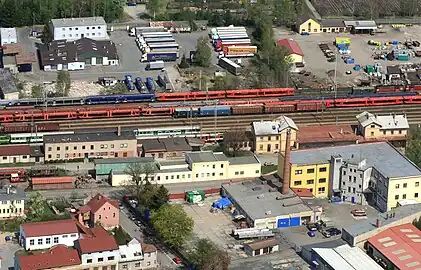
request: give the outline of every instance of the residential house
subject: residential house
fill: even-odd
[[[12,73],[8,70],[1,68],[0,69],[0,101],[1,99],[10,100],[15,100],[19,99],[19,91],[16,85],[15,80]]]
[[[258,154],[272,153],[285,152],[285,146],[286,136],[287,130],[291,130],[291,145],[294,145],[296,139],[298,128],[294,122],[290,117],[282,116],[277,118],[273,121],[268,121],[252,122],[252,134],[254,142],[254,151]]]
[[[90,229],[92,235],[84,235],[77,243],[76,248],[78,249],[81,259],[83,269],[98,269],[102,267],[104,269],[116,270],[118,268],[118,264],[120,256],[119,248],[113,236],[108,233],[105,229],[100,226]]]
[[[277,41],[276,42],[277,46],[283,47],[284,48],[289,52],[289,56],[288,56],[292,63],[297,64],[295,63],[300,63],[300,64],[304,63],[304,54],[298,43],[294,40],[290,38],[284,38],[286,39],[281,39]]]
[[[119,264],[119,270],[136,269],[149,269],[158,267],[156,254],[157,252],[156,248],[152,245],[142,244],[134,238],[126,245],[120,245],[119,248],[120,257]]]
[[[116,47],[113,42],[108,40],[98,41],[87,38],[83,38],[70,42],[66,42],[66,40],[56,40],[47,44],[43,44],[39,47],[39,51],[41,66],[44,71],[69,70],[83,70],[87,66],[114,66],[119,65],[119,60]]]
[[[79,222],[87,227],[93,228],[98,224],[107,229],[111,229],[119,226],[119,208],[118,201],[114,200],[111,200],[107,197],[101,194],[98,194],[91,199],[90,199],[88,203],[78,209],[72,214]]]
[[[151,157],[157,160],[184,159],[185,156],[184,153],[192,151],[192,147],[187,143],[186,138],[180,137],[174,137],[172,138],[165,138],[153,139],[139,140],[138,143],[142,148],[142,156],[147,157]]]
[[[399,205],[400,200],[413,200],[420,203],[421,199],[420,192],[421,170],[390,144],[386,142],[373,142],[360,144],[291,151],[291,172],[290,187],[310,189],[315,197],[336,197],[356,203],[373,203],[380,211],[385,212]],[[284,165],[284,155],[280,153],[278,163],[278,175],[283,175]]]
[[[301,15],[303,16],[299,16],[296,22],[296,29],[298,33],[302,34],[306,33],[311,34],[316,33],[320,33],[321,29],[321,25],[320,24],[317,20],[306,15]]]
[[[42,222],[37,222],[25,223],[20,225],[20,240],[21,244],[25,250],[32,250],[47,249],[52,247],[56,245],[64,245],[70,247],[74,246],[75,241],[79,239],[79,232],[74,220],[70,219],[64,220],[57,220]]]
[[[7,146],[0,146],[0,164],[7,164],[26,163],[43,162],[43,155],[39,146],[21,145],[9,145]]]
[[[52,135],[44,136],[45,161],[60,160],[82,159],[95,158],[124,158],[137,157],[137,141],[133,133],[94,133],[90,134],[78,134]]]
[[[0,209],[0,219],[9,219],[24,216],[24,209],[26,197],[25,190],[18,188],[14,188],[7,186],[0,189],[0,202],[1,200]]]
[[[69,18],[51,19],[51,28],[53,36],[53,40],[64,40],[71,41],[80,39],[85,38],[90,38],[96,40],[102,40],[110,38],[107,33],[107,25],[103,17],[83,17],[81,18]]]
[[[53,269],[80,270],[81,261],[77,250],[69,248],[64,245],[55,245],[44,252],[28,255],[16,255],[14,259],[15,259],[14,268],[16,270],[30,270]]]

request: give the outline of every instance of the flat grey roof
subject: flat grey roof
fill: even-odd
[[[56,27],[62,27],[83,26],[87,26],[106,25],[106,23],[103,17],[85,17],[81,18],[70,18],[52,19],[51,21],[53,26]]]
[[[366,159],[367,167],[373,167],[383,175],[383,176],[391,178],[416,176],[421,175],[421,170],[391,145],[386,142],[379,142],[377,143],[369,143],[343,146],[309,149],[299,150],[291,152],[291,163],[300,165],[315,164],[328,163],[332,155],[343,157],[344,161],[357,158],[361,160]]]
[[[0,188],[0,201],[17,200],[24,200],[26,199],[26,195],[24,190],[19,188],[11,188],[9,194],[7,194],[7,190],[6,188],[2,188],[1,190]]]
[[[167,173],[182,172],[190,172],[192,171],[188,168],[174,168],[172,169],[162,169],[157,172],[162,173]]]
[[[58,143],[85,142],[104,141],[108,141],[131,140],[136,140],[135,134],[131,133],[122,133],[119,137],[117,133],[108,132],[106,133],[94,133],[90,134],[86,133],[74,134],[49,135],[43,137],[45,143]]]
[[[194,163],[207,162],[226,161],[229,159],[222,153],[214,153],[210,151],[205,151],[203,152],[192,152],[186,153],[186,157],[187,155]]]
[[[230,165],[238,165],[255,164],[260,164],[260,162],[255,155],[251,155],[249,156],[245,156],[228,158]]]
[[[139,158],[120,158],[102,159],[94,159],[94,164],[109,164],[128,163],[145,163],[154,162],[154,159],[149,157],[141,157]]]
[[[160,164],[163,166],[170,166],[183,165],[187,164],[184,159],[182,160],[177,160],[163,161],[159,161],[159,165]]]
[[[419,204],[415,204],[400,206],[390,211],[380,214],[379,214],[378,218],[380,222],[380,226],[382,227],[386,225],[417,213],[421,212],[421,203],[417,203]],[[352,236],[355,237],[371,231],[376,229],[376,217],[371,219],[361,220],[361,221],[351,226],[344,228],[342,228]],[[387,218],[387,217],[394,212],[395,216]]]
[[[273,217],[286,215],[308,211],[312,211],[309,207],[305,205],[301,199],[291,192],[284,195],[269,185],[268,182],[263,182],[260,180],[255,180],[251,181],[247,181],[237,183],[223,184],[222,187],[235,201],[241,209],[243,209],[252,220],[267,218],[271,216]],[[270,210],[270,214],[266,215]]]

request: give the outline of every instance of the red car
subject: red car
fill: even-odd
[[[179,264],[183,263],[182,262],[182,260],[178,257],[174,257],[176,258],[173,258],[174,263]]]

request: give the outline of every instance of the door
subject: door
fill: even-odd
[[[354,195],[351,199],[351,201],[354,205],[355,201],[355,199]]]
[[[271,152],[271,144],[268,144],[267,147],[267,152]]]
[[[81,34],[81,38],[84,38],[84,34]]]
[[[13,159],[13,163],[17,163],[17,158],[15,156]]]

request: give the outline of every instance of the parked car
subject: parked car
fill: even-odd
[[[367,216],[367,215],[364,209],[355,209],[351,211],[351,214],[356,217],[363,217]]]
[[[309,237],[315,237],[316,235],[316,231],[308,231],[307,234]]]
[[[332,236],[339,235],[341,234],[341,230],[337,228],[329,228],[325,230],[328,231]]]
[[[182,262],[182,260],[178,257],[174,257],[173,259],[174,263],[179,264],[183,263]]]
[[[320,229],[321,227],[322,226],[318,223],[311,223],[307,224],[307,229],[308,227],[309,231],[316,231]]]
[[[321,230],[321,233],[324,237],[329,238],[331,237],[331,233],[330,235],[329,231],[325,230]]]

